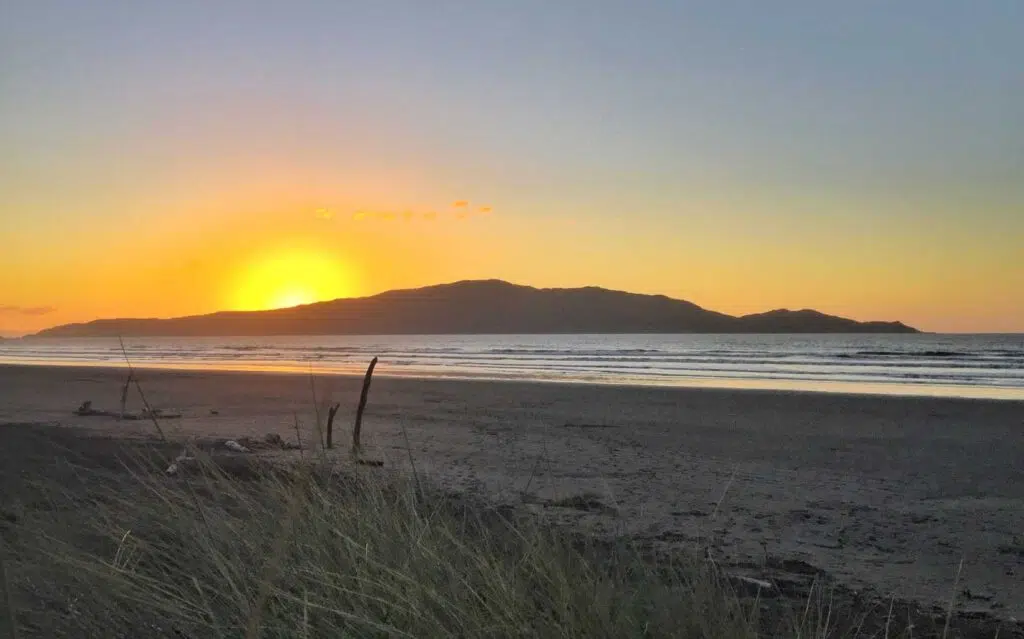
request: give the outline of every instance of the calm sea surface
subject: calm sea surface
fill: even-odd
[[[433,378],[466,378],[669,386],[708,386],[998,398],[1024,400],[1024,335],[645,335],[343,336],[212,338],[130,338],[124,342],[133,365],[143,367],[333,373],[361,373],[372,356],[379,356],[378,374]],[[88,339],[29,339],[0,341],[0,363],[123,366],[126,362],[116,339],[92,338]]]

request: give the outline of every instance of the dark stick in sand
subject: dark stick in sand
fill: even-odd
[[[356,415],[353,432],[352,456],[358,459],[360,451],[360,444],[361,424],[368,397],[373,372],[379,358],[374,357],[371,361],[368,367],[363,381],[361,393]]]
[[[141,400],[145,408],[145,414],[148,414],[161,440],[166,443],[170,441],[166,436],[157,418],[157,413],[153,410],[146,397],[138,379],[134,378],[134,368],[132,365],[122,338],[118,336],[120,348],[129,370],[129,381],[134,381],[135,386]]]

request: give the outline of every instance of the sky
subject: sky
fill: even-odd
[[[807,307],[863,320],[900,320],[929,331],[1024,333],[1024,4],[1018,0],[708,1],[283,1],[9,0],[0,5],[0,334],[16,335],[63,323],[105,317],[160,317],[279,306],[466,279],[497,278],[541,287],[598,286],[677,297],[732,314]]]

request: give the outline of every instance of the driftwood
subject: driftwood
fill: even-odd
[[[284,451],[301,450],[301,445],[284,440],[279,434],[271,432],[261,438],[241,437],[236,439],[220,440],[208,442],[201,447],[213,455],[216,462],[222,469],[233,465],[235,468],[244,467],[230,461],[232,459],[239,460],[249,457],[244,453],[258,453],[268,451]],[[187,469],[193,469],[198,465],[198,460],[186,446],[182,451],[165,470],[166,475],[174,475]],[[222,455],[222,449],[243,455]]]
[[[234,452],[245,453],[251,452],[249,448],[241,444],[235,440],[228,440],[223,444],[226,448]]]
[[[91,401],[86,401],[72,414],[82,417],[91,417],[95,416],[104,417],[111,417],[126,420],[140,420],[156,418],[163,419],[174,419],[181,418],[181,414],[176,412],[169,412],[158,409],[144,409],[139,413],[134,413],[120,412],[97,409],[93,408]]]
[[[82,403],[79,408],[74,411],[74,414],[80,416],[84,416],[101,415],[106,413],[106,411],[98,411],[92,408],[92,404],[91,400]]]
[[[352,456],[358,460],[361,452],[360,439],[362,418],[366,405],[371,382],[374,369],[378,361],[378,357],[374,357],[371,361],[368,367],[364,378],[359,402],[355,419],[353,433]]]
[[[238,444],[247,449],[245,452],[253,452],[273,450],[301,450],[301,444],[285,441],[278,433],[267,433],[262,439],[247,437],[241,437],[233,441]],[[234,449],[228,442],[224,442],[226,447]]]

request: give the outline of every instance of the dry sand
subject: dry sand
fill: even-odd
[[[417,472],[450,489],[478,492],[496,500],[521,502],[525,491],[530,507],[601,532],[628,535],[655,543],[695,548],[709,545],[714,559],[756,572],[759,565],[787,559],[797,572],[808,563],[851,587],[943,606],[956,594],[959,609],[992,612],[1003,617],[1024,619],[1024,402],[885,397],[781,392],[631,388],[596,386],[399,379],[376,377],[363,426],[365,454],[396,468],[409,468],[406,431]],[[163,422],[172,435],[233,438],[276,432],[294,442],[296,415],[307,443],[313,435],[314,407],[309,376],[148,370],[137,373],[152,405],[182,412],[183,418]],[[101,409],[117,410],[126,371],[114,369],[0,366],[0,422],[55,422],[128,436],[152,434],[151,423],[70,414],[85,399]],[[318,377],[315,382],[318,402],[341,401],[336,440],[346,451],[361,379],[350,377]],[[128,407],[142,408],[134,392]]]

